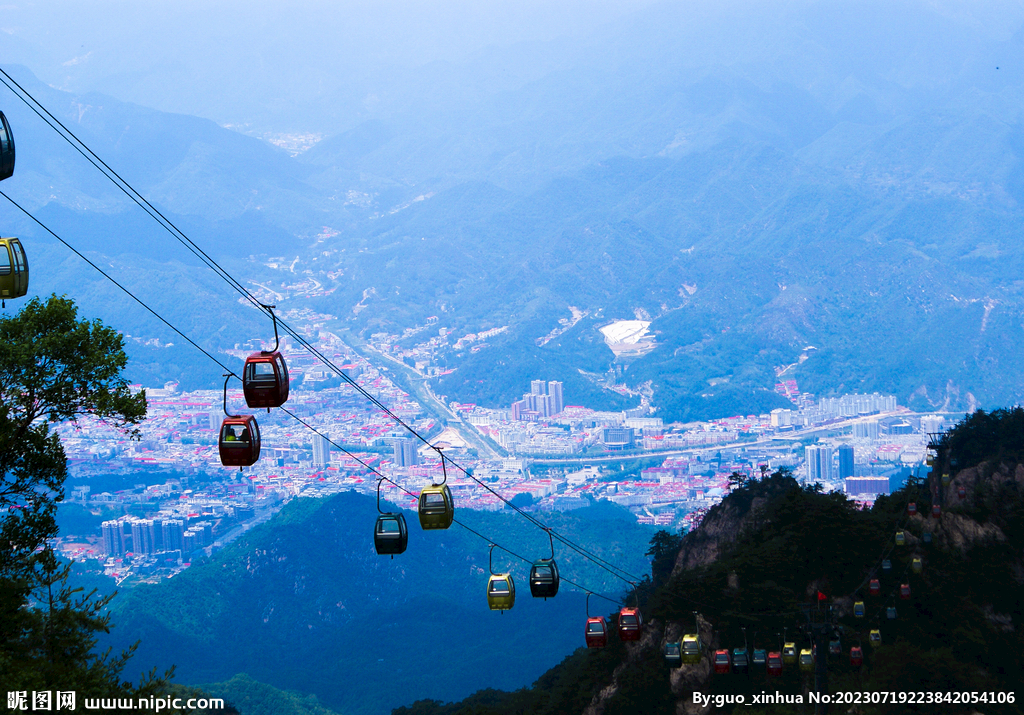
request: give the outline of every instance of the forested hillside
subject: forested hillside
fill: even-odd
[[[693,692],[746,698],[736,712],[806,713],[805,705],[750,706],[755,693],[776,691],[807,702],[815,674],[786,664],[781,677],[768,677],[764,667],[752,666],[747,674],[716,674],[711,662],[715,650],[742,648],[781,651],[784,640],[811,650],[810,623],[829,624],[826,640],[839,640],[839,654],[826,654],[827,692],[1021,693],[1023,669],[1021,587],[1024,583],[1024,464],[1020,460],[1024,409],[974,414],[940,438],[931,476],[877,501],[871,510],[861,510],[841,496],[802,486],[782,471],[737,489],[711,511],[700,528],[686,536],[665,579],[657,577],[642,610],[650,622],[640,643],[621,643],[613,634],[605,650],[581,650],[539,679],[532,688],[515,693],[481,692],[460,703],[422,702],[395,710],[396,715],[619,714],[705,713],[711,708],[694,705]],[[700,663],[671,668],[663,660],[662,646],[698,629],[705,648]],[[915,705],[917,713],[967,712],[952,702]],[[979,712],[1023,712],[1020,703],[974,704]],[[859,713],[903,713],[909,707],[868,704],[857,705]],[[851,647],[863,649],[863,664],[851,662]],[[856,603],[864,603],[864,616],[855,616]],[[871,593],[873,578],[879,580],[877,596]],[[880,634],[878,644],[868,637],[874,629]]]

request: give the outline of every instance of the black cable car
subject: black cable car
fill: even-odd
[[[532,564],[529,581],[532,596],[546,599],[557,594],[560,583],[560,579],[557,565],[554,559],[553,546],[553,539],[549,529],[545,529],[548,533],[551,546],[551,557],[537,560]]]
[[[289,394],[290,381],[286,364],[283,356],[278,350],[280,343],[275,316],[273,312],[275,306],[263,305],[273,317],[276,343],[273,350],[254,353],[247,357],[243,372],[243,391],[247,405],[251,408],[265,408],[279,407],[287,401]]]
[[[884,559],[882,562],[882,570],[885,571],[890,571],[891,569],[891,561],[888,559]]]
[[[227,416],[222,422],[219,438],[219,452],[221,461],[224,466],[238,466],[239,468],[252,465],[259,459],[261,445],[259,428],[254,416],[250,415],[230,415],[227,411],[226,403],[227,395],[227,383],[232,375],[228,375],[224,387],[224,411]]]
[[[421,492],[418,503],[418,512],[421,528],[425,530],[448,529],[454,521],[454,501],[450,490],[446,483],[447,478],[445,464],[445,458],[442,453],[441,461],[444,477],[442,484],[425,487]]]
[[[0,300],[21,297],[26,295],[29,282],[29,268],[26,255],[19,239],[11,237],[12,238],[0,238]]]
[[[888,620],[893,620],[897,618],[897,609],[893,606],[888,606],[886,610],[886,615]]]
[[[1,111],[0,114],[0,181],[9,178],[13,175],[15,163],[15,146],[13,136],[8,121]]]
[[[408,544],[408,532],[404,515],[400,513],[382,512],[380,508],[380,494],[381,478],[378,482],[377,493],[377,507],[379,512],[374,531],[374,543],[376,551],[379,555],[388,555],[403,554]]]

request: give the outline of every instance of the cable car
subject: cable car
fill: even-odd
[[[966,491],[965,487],[961,486],[959,486],[957,492],[959,500],[963,501],[966,497]]]
[[[274,323],[275,337],[275,346],[273,350],[256,352],[247,357],[243,371],[243,391],[247,405],[251,408],[267,408],[268,412],[272,407],[279,407],[287,401],[289,394],[290,381],[286,364],[283,356],[278,350],[280,343],[276,320],[273,310],[274,306],[260,304],[270,312]]]
[[[932,507],[932,518],[941,518],[941,506],[938,504],[934,504]]]
[[[749,666],[746,648],[735,648],[732,653],[732,672],[736,674],[744,674],[748,672]]]
[[[865,605],[863,601],[856,601],[854,604],[854,616],[858,618],[864,617],[865,609]]]
[[[557,565],[554,559],[553,548],[553,540],[549,529],[547,529],[551,546],[551,557],[539,559],[532,564],[529,581],[532,596],[546,599],[555,596],[558,592],[560,581]]]
[[[897,618],[897,609],[893,606],[889,606],[886,610],[886,615],[888,620],[893,620]]]
[[[782,657],[784,664],[793,665],[797,663],[798,657],[795,642],[785,642],[782,652]]]
[[[911,564],[912,569],[914,573],[921,573],[923,569],[923,563],[921,557],[914,557]]]
[[[882,569],[883,571],[887,571],[891,570],[891,561],[888,559],[884,559],[882,562]]]
[[[771,677],[781,676],[783,668],[783,660],[782,655],[778,652],[769,652],[767,656],[767,675]]]
[[[767,651],[763,649],[754,649],[753,652],[751,662],[754,667],[764,667],[767,662]]]
[[[699,638],[697,634],[685,634],[682,641],[682,662],[688,664],[696,664],[700,662],[702,649]]]
[[[16,238],[0,238],[0,299],[16,298],[26,295],[29,282],[29,268],[27,258],[20,240]]]
[[[447,477],[445,463],[446,459],[442,453],[441,462],[444,478],[440,485],[431,485],[424,488],[419,496],[418,511],[421,528],[425,530],[448,529],[454,521],[454,502],[451,492],[446,483]]]
[[[681,649],[681,642],[678,641],[674,642],[666,642],[664,646],[664,659],[666,664],[671,668],[678,667],[682,664]]]
[[[922,533],[922,539],[923,543],[928,544],[932,543],[932,533],[927,531]]]
[[[642,634],[643,624],[643,618],[638,608],[623,607],[620,611],[618,622],[618,632],[621,641],[635,641],[639,640]]]
[[[511,572],[501,573],[494,573],[493,568],[493,550],[496,546],[492,544],[490,550],[489,564],[491,572],[487,586],[487,597],[490,610],[504,611],[513,608],[515,601],[515,585]]]
[[[586,645],[590,648],[604,648],[607,644],[607,634],[608,632],[606,620],[602,617],[592,617],[587,619],[585,634]]]
[[[917,508],[915,502],[910,502],[907,506],[907,510],[908,516],[912,516],[917,514]]]
[[[863,663],[863,652],[861,646],[855,646],[851,647],[850,656],[850,661],[852,666],[856,667],[860,667]]]
[[[420,494],[418,505],[418,512],[421,526],[423,530],[448,529],[454,521],[454,502],[450,490],[446,484],[426,486]]]
[[[233,375],[229,374],[225,378],[223,403],[226,416],[221,425],[219,440],[219,453],[221,461],[224,466],[236,466],[240,467],[250,466],[259,460],[260,452],[260,434],[258,424],[253,415],[231,415],[227,410],[227,384]]]
[[[877,579],[871,579],[869,582],[869,595],[876,596],[880,594],[880,581]]]
[[[715,651],[714,662],[714,671],[718,674],[728,674],[730,671],[730,660],[729,651],[726,649],[720,649]]]
[[[900,598],[904,600],[910,599],[911,595],[911,589],[909,584],[900,584]]]
[[[836,656],[841,655],[841,643],[840,638],[836,637],[829,640],[829,654]]]
[[[950,482],[950,476],[948,473],[944,473],[941,478],[941,482],[943,487],[948,486]]]
[[[906,541],[905,532],[901,530],[896,532],[895,537],[895,541],[896,545],[901,546],[905,545]]]
[[[513,608],[515,601],[515,591],[514,580],[510,572],[509,573],[493,574],[489,577],[487,588],[487,597],[490,610],[504,611]]]
[[[408,531],[404,515],[400,513],[383,513],[380,508],[380,486],[383,479],[378,481],[377,496],[377,506],[379,513],[374,530],[374,543],[377,554],[382,555],[389,555],[402,554],[406,550],[408,542]]]
[[[814,657],[811,649],[801,649],[799,656],[799,666],[801,671],[813,671],[814,667]]]
[[[219,452],[222,465],[243,467],[253,465],[259,460],[261,444],[259,428],[254,416],[250,415],[229,416],[222,421],[219,442]]]
[[[5,116],[0,111],[0,181],[9,178],[13,175],[15,163],[15,146],[12,132],[9,124]]]
[[[881,639],[880,630],[876,629],[872,629],[869,634],[869,642],[873,645],[881,645]]]

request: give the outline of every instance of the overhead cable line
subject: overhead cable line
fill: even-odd
[[[0,79],[11,91],[47,124],[162,227],[258,310],[273,318],[268,309],[242,284],[194,242],[129,183],[115,171],[40,102],[0,67],[0,73],[7,79]],[[337,366],[284,320],[277,318],[284,331],[385,414],[411,434],[439,454],[442,460],[446,460],[517,513],[533,523],[540,529],[549,533],[562,544],[599,564],[618,578],[632,585],[643,580],[560,534],[520,508],[491,487],[474,476],[470,470],[446,456],[426,438]]]
[[[164,318],[130,290],[120,283],[5,193],[0,190],[0,194],[30,219],[65,246],[163,323],[174,332],[231,375],[237,377],[234,373],[214,356],[196,343],[180,330]],[[335,447],[359,463],[370,472],[394,485],[404,493],[415,498],[417,495],[383,474],[378,470],[344,447],[335,442],[287,408],[281,407],[284,412],[313,432],[327,440]],[[533,563],[528,559],[470,527],[456,518],[456,523],[480,538],[526,563]],[[614,603],[619,601],[589,589],[569,579],[560,579],[585,593],[589,593]]]

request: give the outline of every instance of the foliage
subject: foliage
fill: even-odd
[[[115,656],[93,652],[98,633],[108,631],[111,619],[104,611],[113,595],[98,596],[95,590],[86,593],[70,584],[71,564],[60,565],[48,543],[57,533],[56,513],[67,474],[65,454],[58,435],[50,431],[50,424],[91,414],[134,435],[133,427],[146,416],[145,393],[131,394],[121,374],[126,362],[121,335],[97,322],[79,321],[73,301],[53,296],[45,302],[32,298],[15,317],[0,319],[0,540],[10,546],[0,552],[0,678],[9,689],[38,690],[76,688],[79,697],[156,693],[167,683],[152,672],[136,688],[120,680],[134,646]]]

